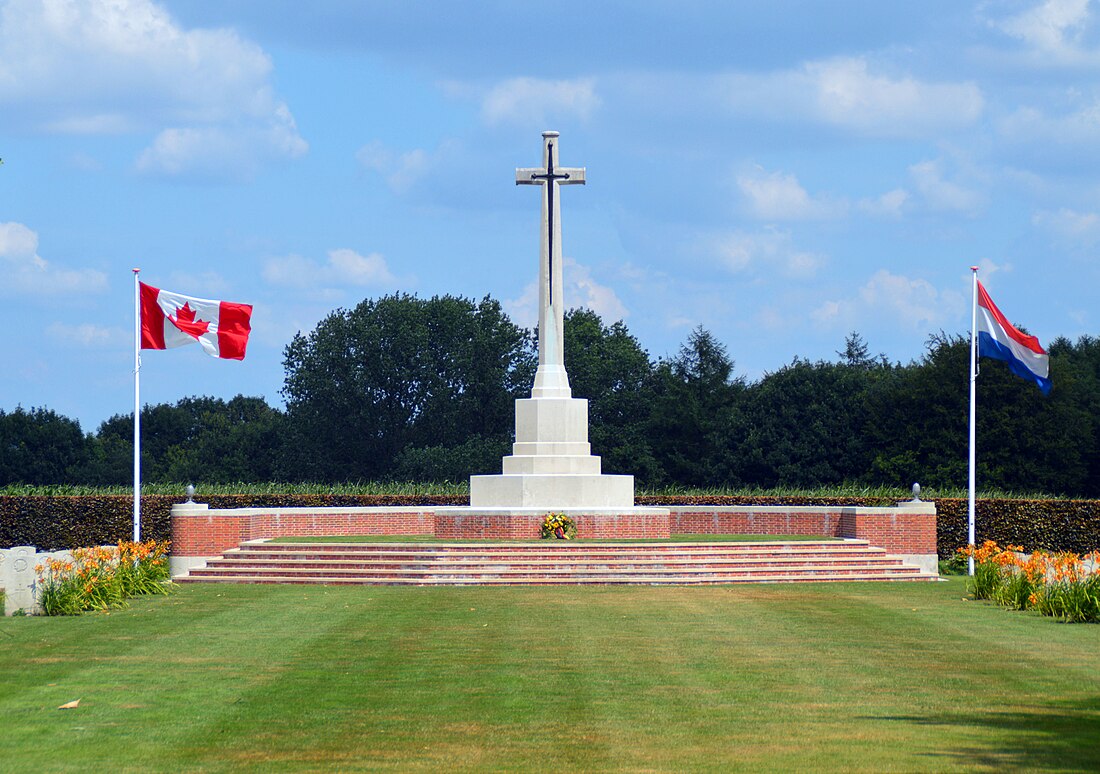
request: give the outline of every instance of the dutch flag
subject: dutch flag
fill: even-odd
[[[982,284],[977,281],[977,343],[979,355],[1005,361],[1013,373],[1036,384],[1045,396],[1051,391],[1051,381],[1049,377],[1049,357],[1036,337],[1023,333],[1011,324],[993,302]]]

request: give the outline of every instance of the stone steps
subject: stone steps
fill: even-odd
[[[750,543],[638,543],[604,544],[564,543],[433,544],[423,543],[358,543],[280,544],[261,541],[247,542],[183,576],[178,582],[195,582],[408,585],[707,584],[761,582],[884,580],[933,580],[933,576],[860,540]]]

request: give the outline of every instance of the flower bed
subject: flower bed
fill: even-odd
[[[125,606],[127,599],[134,596],[169,593],[168,542],[149,541],[144,543],[122,542],[117,545],[74,549],[71,560],[46,559],[45,564],[36,565],[38,600],[44,615],[76,615],[89,610],[103,610]]]
[[[1100,550],[1083,556],[1067,552],[1050,553],[1037,551],[1026,557],[1020,554],[1021,547],[1011,545],[1001,548],[995,541],[986,541],[980,548],[970,547],[959,549],[959,555],[975,559],[975,572],[969,588],[977,599],[988,599],[1016,610],[1031,610],[1069,622],[1100,622]]]

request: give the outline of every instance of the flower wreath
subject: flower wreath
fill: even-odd
[[[541,529],[541,539],[560,539],[567,540],[575,538],[577,531],[575,522],[565,514],[561,514],[549,513],[544,520]]]

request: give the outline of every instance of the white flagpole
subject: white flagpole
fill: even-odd
[[[139,268],[134,268],[135,325],[134,406],[134,435],[133,446],[134,450],[133,471],[133,542],[140,542],[141,527],[140,506],[141,481],[140,468],[140,370],[141,318]]]
[[[975,511],[976,467],[976,384],[978,375],[977,366],[977,340],[976,336],[978,283],[977,274],[979,266],[972,266],[972,316],[970,358],[969,437],[968,513],[968,544],[975,546]],[[972,555],[968,560],[968,575],[974,576],[974,559]]]

